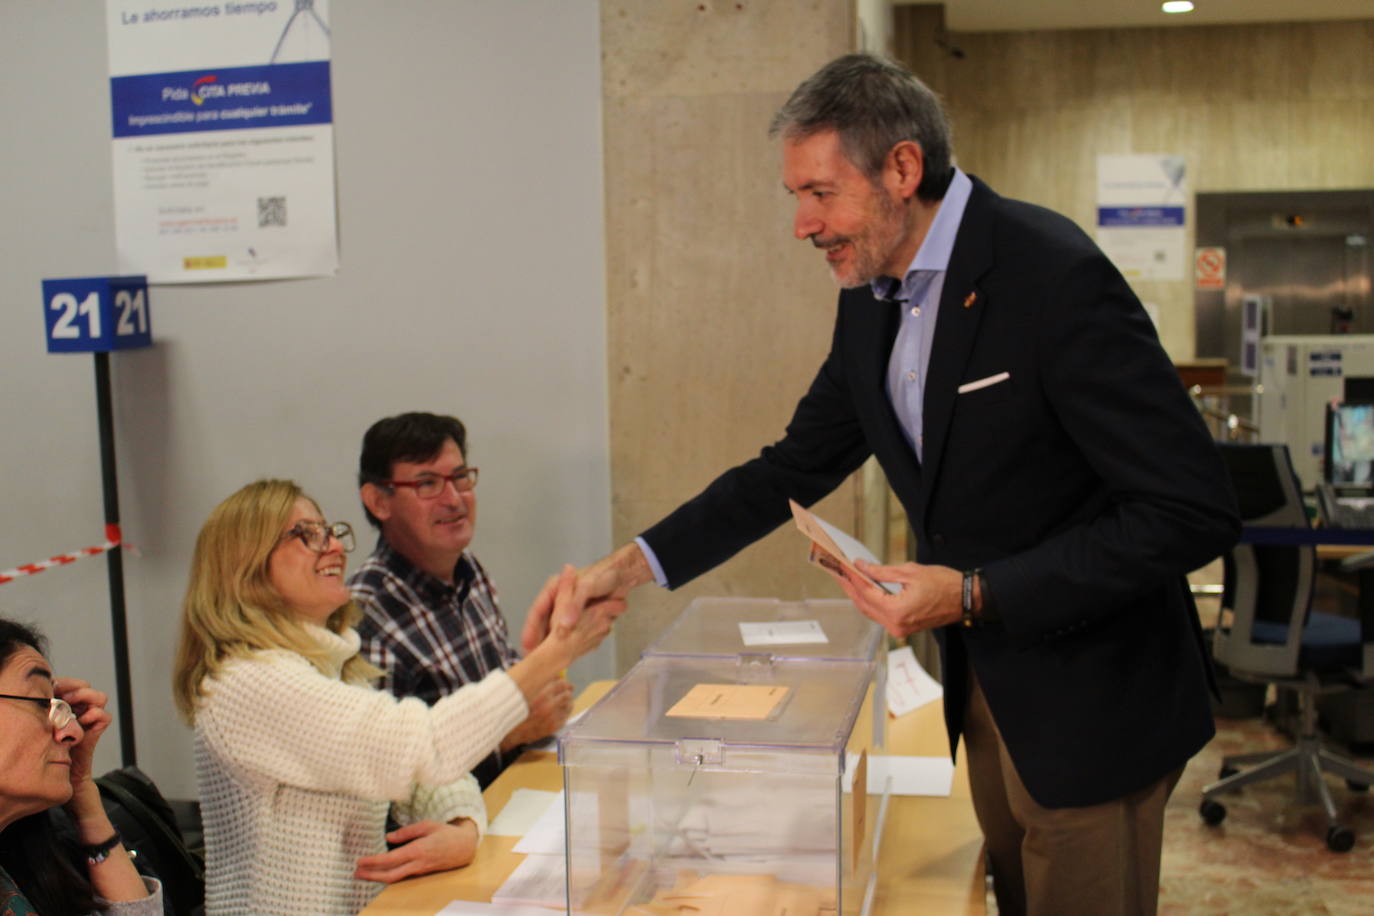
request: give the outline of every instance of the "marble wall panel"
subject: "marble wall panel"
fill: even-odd
[[[626,0],[602,5],[610,418],[613,538],[622,544],[699,491],[714,476],[778,438],[828,349],[836,292],[817,251],[792,236],[792,202],[780,184],[780,147],[766,136],[769,120],[796,83],[831,58],[854,48],[854,5],[844,0],[807,2],[677,3]],[[836,589],[823,575],[803,566],[805,543],[797,532],[783,529],[683,589],[670,593],[652,586],[638,591],[617,627],[617,666],[623,672],[693,596],[836,596]],[[853,484],[847,484],[818,510],[841,526],[852,528],[857,520]]]

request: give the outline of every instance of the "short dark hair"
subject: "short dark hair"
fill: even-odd
[[[952,149],[949,124],[939,97],[917,77],[895,63],[871,54],[855,53],[836,58],[800,84],[771,121],[769,135],[797,141],[825,131],[836,131],[846,157],[872,180],[879,178],[888,153],[898,142],[913,141],[920,145],[924,158],[924,172],[916,196],[929,203],[942,199],[952,176]]]
[[[358,477],[359,486],[369,483],[376,485],[392,478],[394,463],[399,462],[424,462],[434,459],[444,447],[445,442],[451,439],[466,456],[467,452],[466,430],[464,424],[455,417],[422,412],[408,412],[377,421],[366,432],[362,441]],[[380,529],[381,522],[371,514],[364,505],[365,516],[373,526]]]
[[[47,655],[47,646],[45,637],[33,627],[0,617],[0,669],[4,666],[14,654],[24,647],[29,647],[42,654]]]

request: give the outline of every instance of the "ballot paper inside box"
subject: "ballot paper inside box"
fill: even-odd
[[[887,716],[887,638],[880,625],[859,613],[850,601],[843,599],[812,599],[785,601],[774,598],[704,597],[694,599],[667,630],[644,651],[644,656],[697,656],[759,659],[875,662],[870,700],[871,746],[875,751],[883,749]]]
[[[558,756],[563,767],[569,909],[577,914],[674,914],[689,898],[700,912],[778,912],[771,902],[788,901],[789,916],[860,914],[871,881],[883,799],[862,789],[856,797],[845,789],[846,753],[858,754],[861,768],[868,748],[867,729],[854,728],[874,677],[872,661],[645,655],[617,685],[560,739]]]

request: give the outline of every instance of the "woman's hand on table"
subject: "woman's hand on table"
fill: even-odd
[[[359,858],[355,870],[355,878],[389,884],[408,877],[461,867],[470,863],[475,856],[479,840],[476,824],[471,819],[463,818],[450,824],[426,820],[407,825],[387,834],[387,841],[400,845],[385,853]]]

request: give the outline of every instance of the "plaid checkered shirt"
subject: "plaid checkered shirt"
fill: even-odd
[[[507,624],[501,612],[494,585],[475,556],[466,550],[455,565],[453,586],[415,567],[379,536],[375,550],[348,579],[352,596],[364,616],[356,627],[362,639],[361,654],[384,672],[379,686],[399,697],[418,697],[431,704],[467,684],[479,681],[492,671],[510,666],[521,657],[510,647]],[[498,748],[472,771],[484,789],[519,752],[517,748],[503,755]]]

